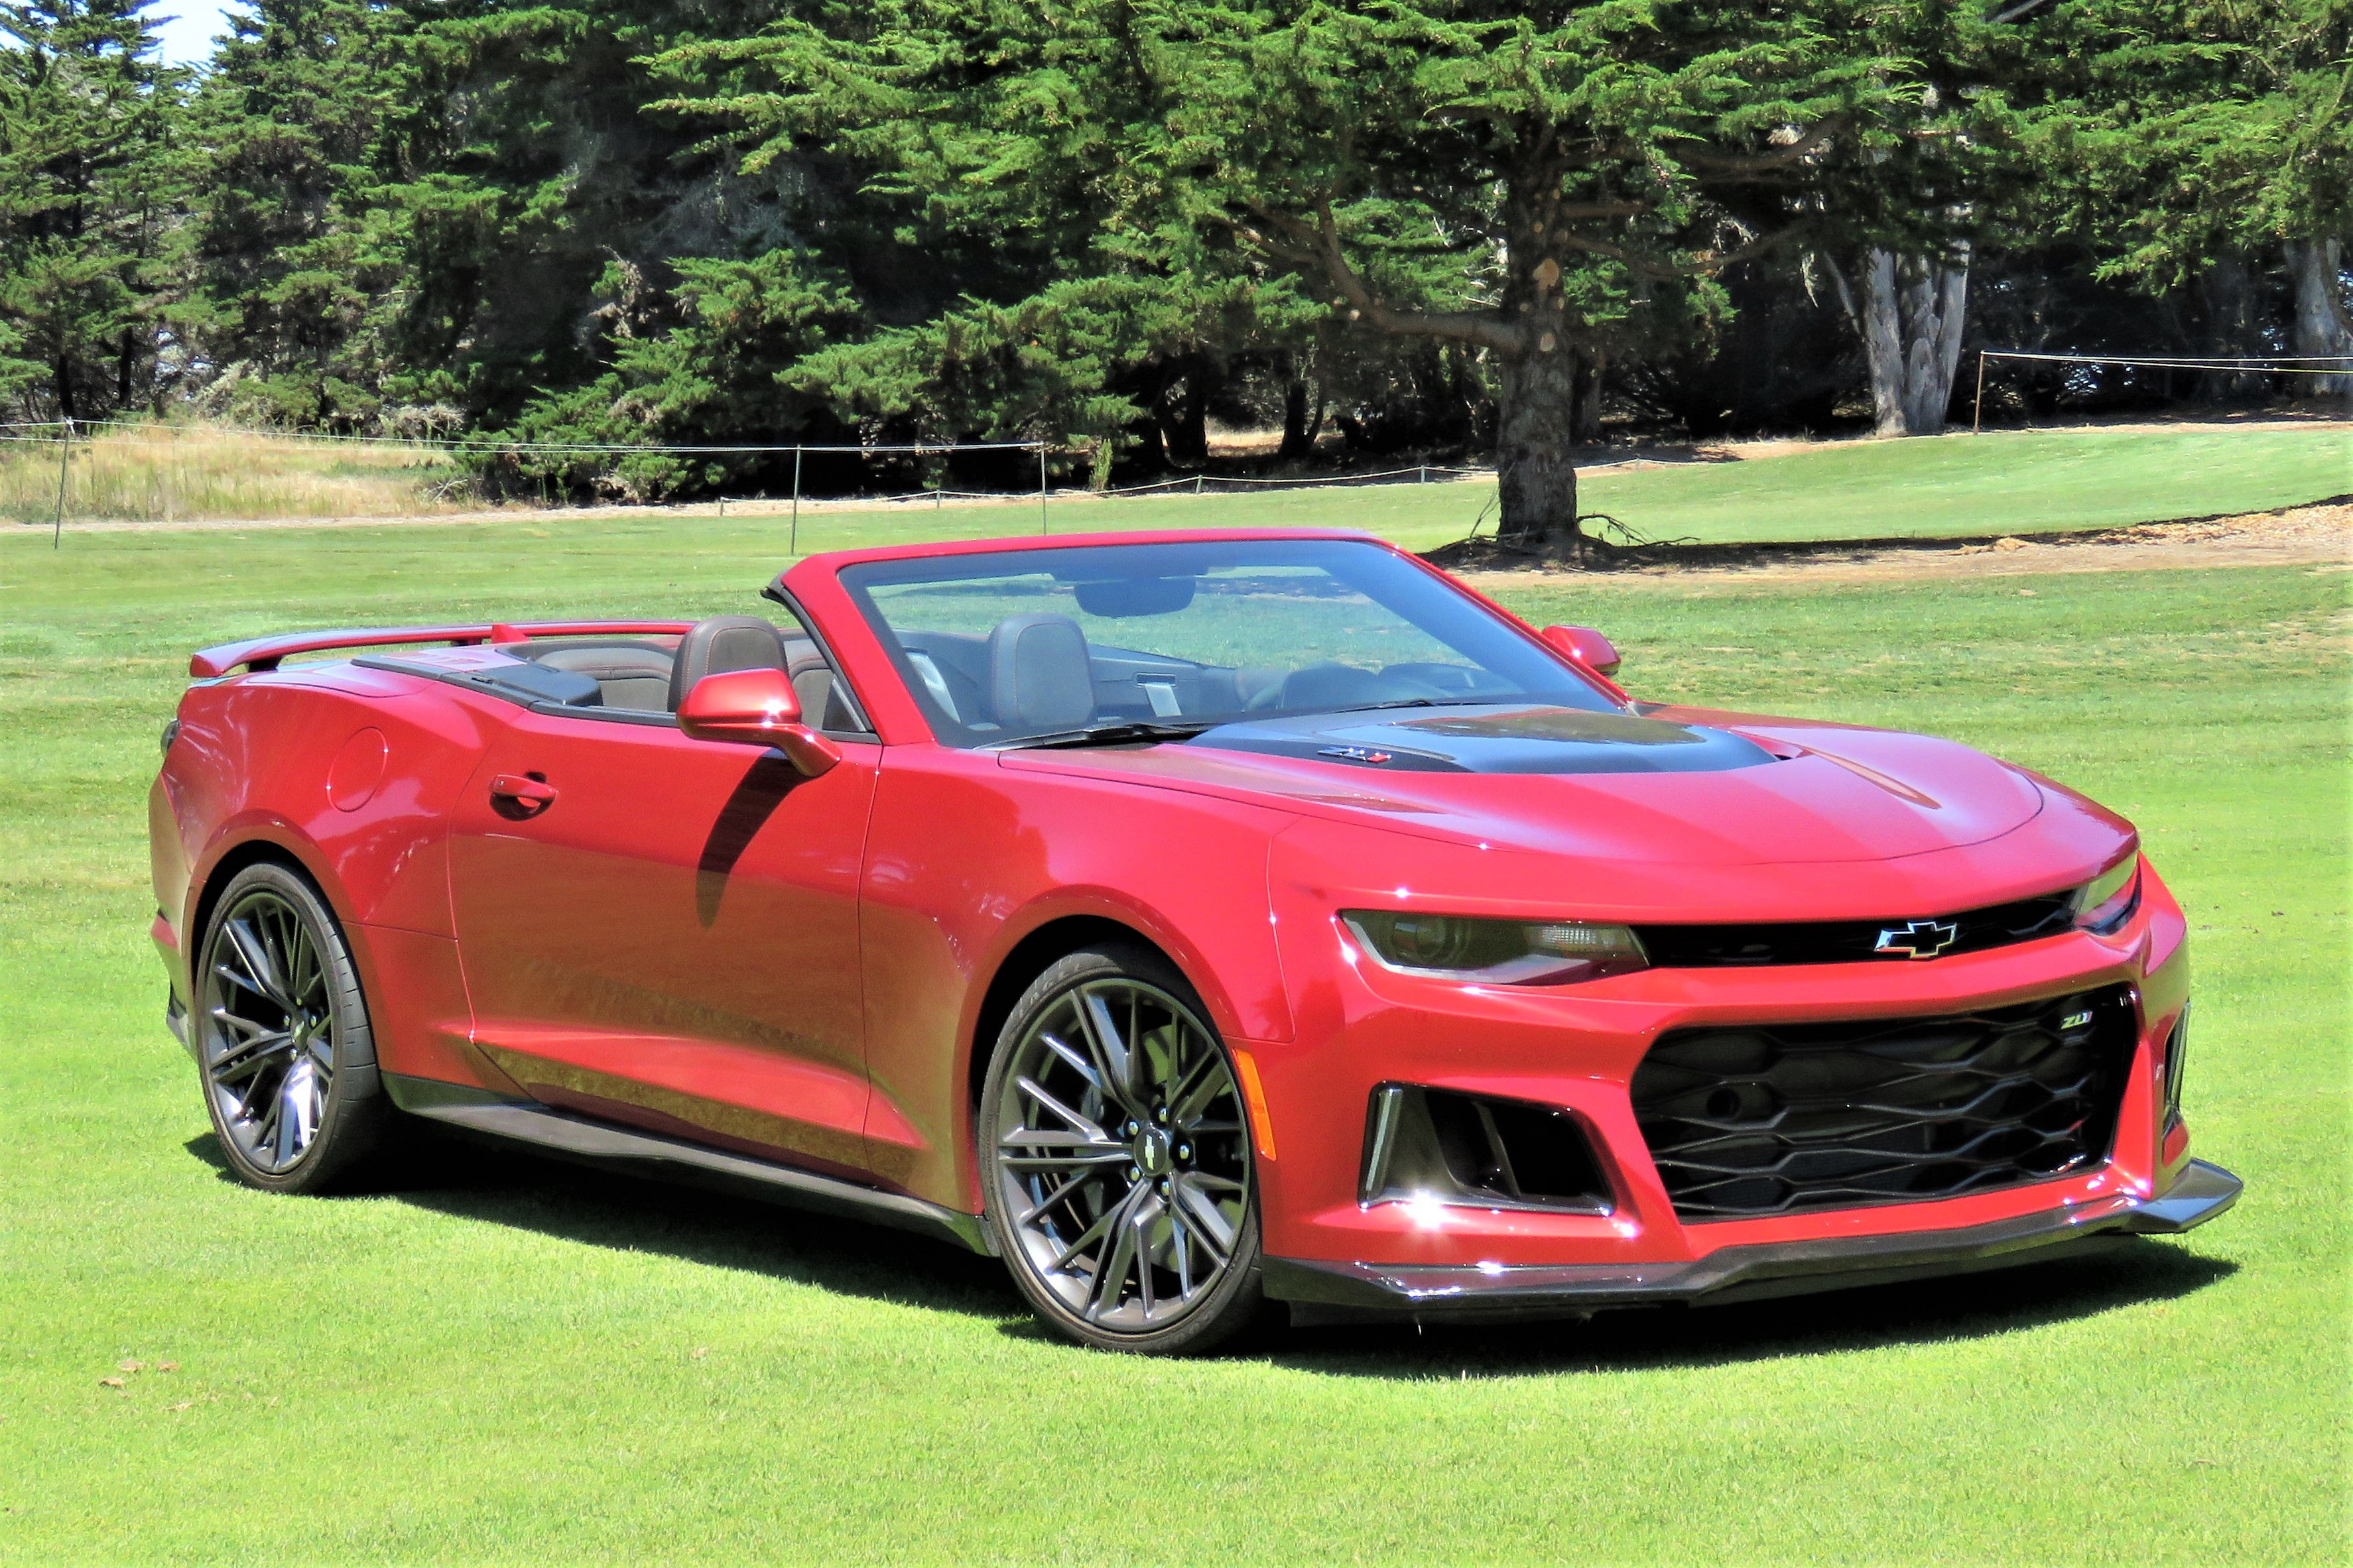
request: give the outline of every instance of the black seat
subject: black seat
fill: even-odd
[[[787,668],[785,644],[776,626],[754,616],[719,616],[698,622],[682,636],[670,676],[667,708],[674,713],[688,691],[706,675],[748,669],[774,669],[783,673]]]
[[[598,682],[605,708],[657,712],[663,711],[676,659],[670,650],[641,642],[610,641],[596,643],[572,643],[527,654],[543,668],[563,669],[588,676]]]
[[[821,730],[855,732],[863,729],[851,705],[844,685],[815,642],[805,634],[796,631],[784,633],[787,672],[793,684],[805,722]]]
[[[810,667],[794,671],[791,677],[805,722],[823,731],[859,732],[864,729],[849,701],[843,683],[828,665],[819,662]]]
[[[1067,616],[1032,614],[1008,617],[991,630],[987,646],[990,677],[990,700],[997,723],[1010,730],[1056,730],[1083,726],[1095,717],[1095,700],[1091,657],[1082,629]]]

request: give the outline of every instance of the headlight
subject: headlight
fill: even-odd
[[[1634,932],[1627,926],[1574,921],[1532,922],[1409,912],[1344,910],[1341,917],[1363,946],[1384,965],[1402,973],[1504,984],[1562,984],[1647,968],[1648,961]]]
[[[2139,857],[2137,850],[2076,891],[2074,898],[2074,925],[2103,935],[2119,929],[2137,909]]]

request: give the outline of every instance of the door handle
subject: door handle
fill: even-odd
[[[494,802],[522,816],[535,816],[554,801],[558,792],[543,780],[533,776],[502,773],[495,776],[490,785],[490,793]]]

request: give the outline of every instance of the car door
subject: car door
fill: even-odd
[[[533,1096],[550,1105],[773,1158],[852,1173],[866,1169],[861,1133],[869,1091],[863,1051],[857,899],[859,878],[881,747],[839,736],[841,762],[817,778],[803,777],[777,751],[685,737],[668,716],[518,708],[467,785],[452,825],[451,879],[457,928],[480,1047]],[[513,796],[520,779],[543,805]]]

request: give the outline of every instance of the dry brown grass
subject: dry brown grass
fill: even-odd
[[[443,451],[403,443],[338,442],[188,425],[106,426],[90,438],[76,436],[66,479],[65,521],[172,521],[406,516],[456,510],[474,503],[468,479]],[[51,438],[0,442],[0,515],[23,522],[47,522],[57,514],[60,467],[58,443]]]

